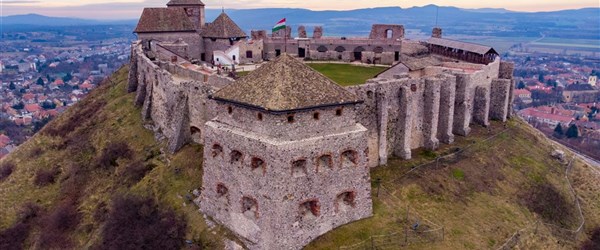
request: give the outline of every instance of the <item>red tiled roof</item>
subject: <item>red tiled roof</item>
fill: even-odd
[[[531,92],[526,89],[515,89],[514,91],[514,95],[518,96],[525,95],[531,96]]]
[[[25,110],[26,110],[31,113],[37,112],[41,110],[42,108],[37,104],[26,104],[25,106]]]
[[[555,114],[546,113],[535,109],[536,108],[526,108],[528,109],[521,110],[519,113],[524,116],[529,116],[534,117],[540,119],[545,119],[563,123],[563,124],[567,124],[571,122],[574,118],[570,116],[566,116]]]

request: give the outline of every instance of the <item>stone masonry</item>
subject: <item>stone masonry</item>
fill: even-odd
[[[404,42],[404,27],[400,25],[374,25],[369,39],[323,38],[323,29],[317,26],[311,38],[290,39],[284,47],[289,53],[284,53],[283,40],[270,37],[263,31],[252,31],[251,36],[256,43],[241,44],[246,62],[263,56],[272,60],[243,79],[235,81],[206,66],[192,64],[190,56],[225,49],[234,42],[243,42],[241,33],[220,35],[214,32],[207,37],[186,30],[183,39],[179,40],[169,34],[145,34],[132,47],[128,91],[135,92],[135,104],[141,107],[142,116],[148,127],[165,138],[170,151],[175,152],[189,142],[204,144],[203,186],[200,202],[202,212],[231,230],[251,249],[299,249],[326,232],[342,225],[371,216],[372,208],[369,168],[385,165],[392,156],[410,160],[413,150],[420,148],[435,150],[441,143],[452,144],[456,136],[468,136],[471,126],[487,126],[491,120],[506,121],[511,116],[514,64],[499,60],[493,49],[441,38],[442,29],[434,28],[435,48],[426,43]],[[311,59],[395,63],[389,70],[363,84],[344,88],[310,69],[297,59],[302,52]],[[222,12],[220,23],[232,27],[237,26]],[[307,37],[303,26],[299,31],[301,37]],[[198,51],[182,47],[198,45]],[[157,36],[169,41],[158,41]]]

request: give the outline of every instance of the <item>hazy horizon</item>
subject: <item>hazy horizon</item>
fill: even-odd
[[[526,12],[540,12],[587,8],[600,8],[600,4],[594,0],[578,0],[564,3],[559,0],[548,0],[543,2],[538,0],[524,2],[522,1],[510,0],[502,2],[484,2],[472,0],[468,0],[457,3],[449,0],[427,1],[420,0],[400,3],[396,0],[381,0],[374,3],[369,0],[353,0],[351,4],[338,1],[307,0],[301,1],[277,0],[237,0],[222,4],[221,1],[205,0],[206,9],[218,9],[222,7],[233,10],[244,9],[275,8],[300,8],[316,11],[335,10],[347,10],[386,7],[399,7],[403,8],[420,7],[432,4],[440,6],[454,7],[466,9],[499,8],[511,11]],[[0,16],[31,14],[38,14],[47,16],[81,18],[103,20],[128,19],[135,19],[139,17],[144,7],[165,7],[168,0],[148,0],[142,1],[120,0],[60,0],[56,1],[42,0],[10,0],[0,2]]]

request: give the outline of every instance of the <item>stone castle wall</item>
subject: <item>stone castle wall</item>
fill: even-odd
[[[133,43],[132,48],[130,75],[128,90],[136,93],[135,103],[142,107],[142,115],[145,120],[153,125],[154,130],[166,137],[171,151],[175,151],[191,140],[201,143],[201,135],[204,124],[215,116],[214,109],[209,101],[208,95],[234,81],[229,78],[214,74],[188,69],[180,65],[164,61],[151,61],[145,54],[140,43]]]
[[[188,45],[187,52],[190,58],[200,58],[202,52],[204,53],[203,49],[204,45],[202,40],[199,34],[195,32],[166,32],[162,33],[138,33],[138,39],[143,41],[144,40],[155,40],[163,42],[172,42],[181,39]]]
[[[423,77],[412,78],[405,74],[401,74],[370,80],[365,84],[346,88],[359,96],[364,102],[355,110],[344,110],[345,114],[349,112],[357,116],[358,121],[368,129],[369,166],[374,167],[385,163],[392,155],[407,159],[411,158],[411,150],[422,147],[435,150],[440,143],[452,143],[455,135],[468,136],[472,124],[487,126],[490,119],[505,121],[510,115],[511,90],[514,86],[512,78],[513,64],[497,61],[487,65],[447,62],[438,67],[428,67],[422,71]],[[136,103],[149,107],[144,112],[144,116],[155,124],[165,136],[174,142],[172,148],[177,149],[180,145],[179,141],[188,141],[192,135],[186,131],[180,135],[177,129],[194,131],[201,134],[204,123],[215,117],[215,105],[208,95],[232,82],[229,78],[188,69],[176,64],[162,61],[157,63],[149,60],[140,48],[137,49],[136,63],[132,63],[132,69],[136,68],[139,74],[131,76],[133,86],[138,82]],[[297,116],[297,126],[306,128],[305,134],[315,132],[326,128],[310,126],[301,126],[304,120],[310,121],[311,115]],[[188,117],[177,117],[175,110],[182,107],[186,108]],[[257,113],[246,114],[246,122],[255,121]],[[281,131],[276,136],[286,137],[289,133]],[[264,114],[265,122],[270,122],[268,114]],[[256,126],[258,132],[268,132],[259,130],[265,127]]]
[[[293,113],[293,122],[285,115],[275,115],[231,105],[225,105],[209,98],[211,94],[234,81],[213,73],[192,69],[178,62],[149,60],[138,41],[133,45],[128,90],[136,93],[135,103],[142,106],[142,117],[168,140],[169,149],[173,152],[192,140],[205,145],[205,153],[207,165],[217,167],[205,169],[204,182],[210,188],[202,192],[201,210],[234,231],[253,249],[279,248],[284,249],[295,249],[307,244],[316,237],[340,225],[370,216],[371,212],[370,193],[358,187],[368,184],[368,168],[386,164],[391,156],[410,160],[413,150],[418,148],[437,149],[441,143],[452,144],[456,135],[467,136],[473,124],[487,126],[490,119],[504,121],[509,117],[514,83],[512,77],[513,65],[498,60],[487,65],[447,62],[437,67],[428,67],[420,71],[419,76],[401,71],[388,73],[359,85],[346,88],[365,102],[351,107],[344,107],[339,116],[336,107]],[[302,203],[318,201],[319,214],[304,216]],[[352,191],[356,202],[340,210],[340,194]],[[292,167],[297,160],[305,160],[306,172],[296,177]],[[344,168],[349,162],[345,157],[347,151],[355,152],[357,168]],[[247,212],[244,208],[249,202],[258,205]],[[217,187],[226,186],[229,193],[222,195]],[[282,235],[276,232],[302,232],[297,234]],[[270,189],[268,197],[262,195],[267,185]],[[273,199],[284,199],[284,207]],[[263,228],[275,228],[265,233]]]
[[[341,129],[324,131],[295,138],[282,138],[267,131],[254,131],[255,124],[250,121],[269,123],[269,119],[280,122],[275,126],[266,124],[261,126],[290,131],[298,131],[298,124],[287,122],[286,115],[281,115],[259,120],[254,112],[241,110],[228,112],[229,105],[218,105],[218,116],[205,125],[205,165],[203,182],[204,190],[201,196],[201,210],[230,229],[245,240],[249,249],[299,249],[327,231],[350,222],[371,216],[372,206],[367,151],[367,129],[353,121],[351,112],[341,117],[346,125]],[[300,121],[321,127],[335,123],[334,117],[324,114],[317,120],[313,119],[313,111],[295,113]],[[342,193],[352,193],[352,201],[344,201]],[[244,201],[256,203],[248,212],[244,206]],[[314,201],[314,209],[307,209],[302,205]],[[226,187],[227,192],[219,191],[219,186]]]

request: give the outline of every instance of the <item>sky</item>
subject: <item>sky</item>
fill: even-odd
[[[203,0],[207,8],[223,8],[237,9],[260,8],[279,7],[302,8],[317,10],[344,10],[364,8],[398,6],[404,8],[434,4],[440,6],[453,6],[461,8],[503,8],[515,11],[525,11],[529,12],[584,8],[589,7],[600,7],[600,0],[594,0],[498,0],[494,1],[468,0],[453,1],[449,0],[354,0],[227,0]],[[59,16],[95,19],[131,19],[138,18],[144,7],[164,7],[168,0],[0,0],[0,16],[34,13],[51,16]]]

